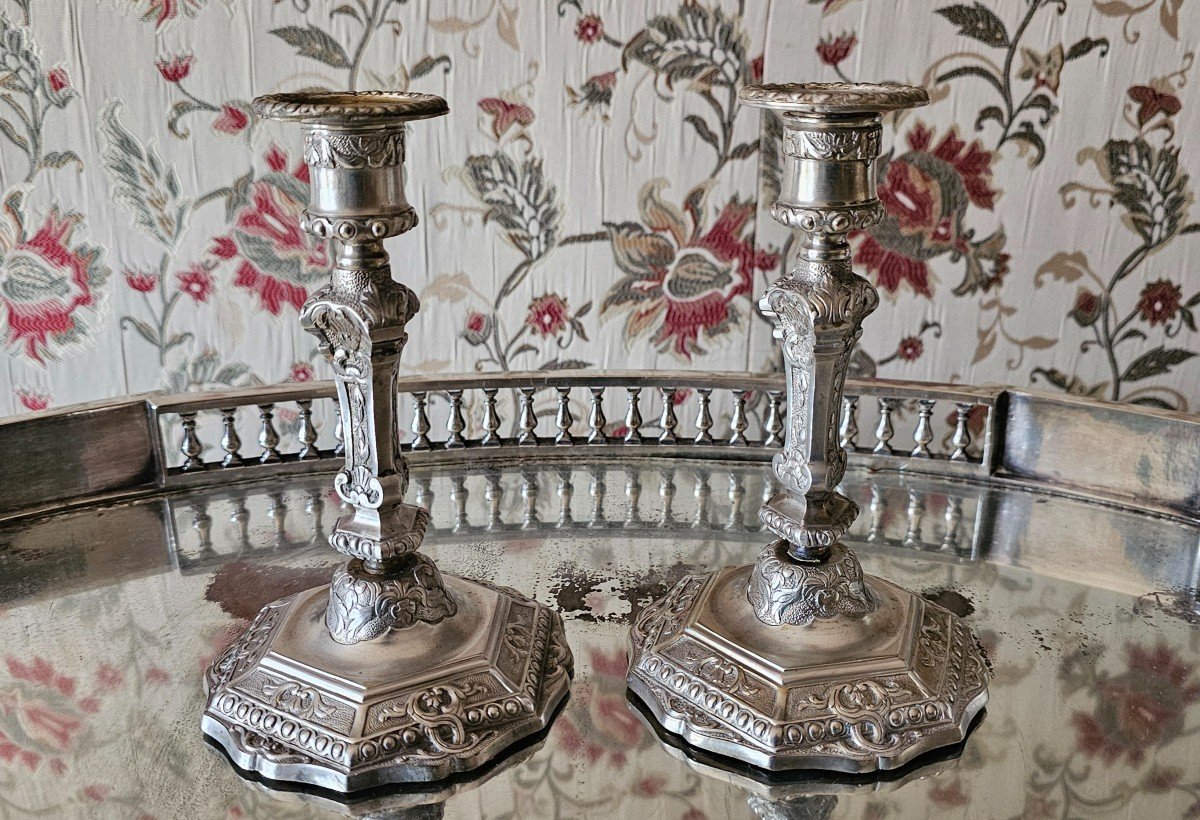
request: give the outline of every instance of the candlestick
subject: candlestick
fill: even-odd
[[[836,84],[748,85],[739,92],[742,103],[781,112],[785,172],[773,218],[798,232],[798,251],[789,271],[769,288],[759,304],[783,349],[787,395],[786,443],[771,465],[782,490],[761,506],[759,520],[778,538],[764,549],[754,564],[684,577],[665,597],[644,610],[632,629],[628,684],[661,725],[693,745],[768,769],[821,768],[855,772],[897,768],[923,752],[960,741],[987,698],[987,672],[982,653],[969,628],[958,616],[890,582],[863,574],[858,558],[841,540],[858,514],[857,504],[836,490],[846,470],[838,427],[847,367],[864,318],[879,305],[875,288],[852,271],[848,233],[875,225],[884,213],[876,196],[875,161],[880,152],[881,113],[928,103],[925,90],[900,84]]]
[[[449,111],[443,99],[422,93],[282,93],[256,98],[254,108],[261,117],[300,122],[306,127],[304,156],[311,178],[310,204],[300,220],[303,229],[329,242],[334,260],[330,283],[309,297],[301,312],[301,324],[317,338],[335,373],[346,462],[333,481],[337,493],[354,510],[336,521],[329,542],[350,559],[335,572],[331,583],[270,603],[207,672],[203,728],[241,767],[274,779],[307,783],[344,792],[395,782],[429,781],[482,765],[522,738],[544,729],[568,690],[572,661],[559,615],[512,590],[441,574],[431,559],[418,551],[430,517],[424,508],[403,502],[409,475],[397,438],[396,380],[399,357],[419,303],[415,292],[393,280],[383,240],[414,228],[418,217],[404,196],[406,122],[444,115]]]

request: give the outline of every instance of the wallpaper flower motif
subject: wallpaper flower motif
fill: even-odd
[[[330,251],[296,225],[308,185],[294,130],[255,120],[248,103],[257,93],[304,88],[415,89],[445,95],[454,113],[411,128],[409,193],[424,222],[393,248],[396,273],[423,296],[403,366],[416,371],[607,367],[771,368],[777,355],[753,298],[785,266],[793,241],[766,213],[779,183],[779,123],[739,108],[737,89],[754,81],[896,79],[927,85],[933,105],[889,118],[879,178],[885,221],[854,239],[859,266],[886,298],[856,352],[855,372],[898,378],[1004,382],[1178,409],[1195,408],[1200,284],[1195,277],[1194,134],[1200,111],[1189,86],[1200,24],[1180,0],[1127,3],[1051,0],[903,3],[881,15],[859,0],[824,0],[781,6],[730,0],[563,0],[539,5],[479,0],[426,4],[396,0],[285,0],[259,5],[191,0],[66,1],[66,10],[19,0],[0,0],[0,320],[10,358],[3,395],[7,413],[150,389],[196,389],[287,380],[301,364],[319,379],[330,373],[294,319],[306,296],[324,279]],[[917,31],[930,48],[897,50],[888,44]],[[77,49],[60,34],[64,15],[83,33]]]

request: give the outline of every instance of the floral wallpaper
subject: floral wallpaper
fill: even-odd
[[[855,357],[857,373],[905,379],[1008,383],[1182,410],[1197,408],[1200,214],[1192,207],[1200,150],[1186,137],[1200,125],[1193,75],[1200,20],[1187,0],[990,0],[883,3],[878,0],[814,0],[774,3],[701,0],[436,0],[0,0],[0,335],[8,355],[0,379],[0,414],[154,389],[189,390],[325,377],[329,373],[295,319],[305,297],[325,277],[328,250],[296,226],[308,184],[296,129],[255,121],[248,101],[260,93],[306,88],[409,89],[439,93],[451,102],[450,117],[412,125],[410,193],[423,223],[392,243],[396,275],[420,293],[423,303],[403,363],[410,372],[591,367],[768,371],[776,354],[753,299],[786,263],[791,241],[766,211],[778,188],[778,126],[735,103],[739,86],[756,81],[891,79],[925,84],[935,101],[928,108],[889,117],[879,192],[888,216],[854,241],[859,265],[885,297]]]

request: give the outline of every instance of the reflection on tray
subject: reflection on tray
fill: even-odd
[[[434,478],[424,471],[414,471],[409,497],[431,511],[432,520],[426,539],[429,544],[467,542],[486,534],[491,540],[531,537],[534,533],[558,532],[564,537],[588,537],[622,530],[638,538],[678,538],[683,532],[738,535],[738,540],[763,538],[757,515],[761,502],[778,489],[760,468],[733,465],[703,466],[693,461],[652,467],[610,465],[506,470],[486,469],[473,473],[440,471]],[[326,546],[327,518],[342,514],[344,506],[321,477],[292,482],[292,489],[281,491],[251,485],[169,499],[170,542],[178,568],[185,573],[203,571],[232,558],[258,557],[285,550]],[[847,480],[848,490],[866,511],[852,531],[852,539],[883,546],[939,553],[955,559],[979,558],[978,510],[987,493],[978,486],[941,482],[928,491],[918,482],[900,482],[895,475],[855,476]]]

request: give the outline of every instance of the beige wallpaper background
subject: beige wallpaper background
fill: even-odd
[[[880,193],[889,215],[870,235],[855,238],[859,264],[885,297],[863,337],[857,371],[901,379],[1013,383],[1194,411],[1197,405],[1200,216],[1192,203],[1200,156],[1194,52],[1200,40],[1200,11],[1187,0],[985,0],[977,2],[842,0],[709,3],[492,0],[0,0],[0,330],[7,354],[0,375],[0,413],[14,413],[151,389],[185,390],[326,377],[327,371],[296,321],[298,306],[325,275],[326,251],[295,227],[306,184],[297,130],[254,121],[247,103],[256,94],[309,87],[414,89],[446,96],[452,115],[411,127],[411,194],[423,223],[391,244],[396,274],[423,297],[403,365],[409,373],[585,366],[768,370],[774,349],[752,299],[779,270],[788,237],[767,215],[777,168],[772,128],[734,104],[738,86],[756,80],[897,80],[926,84],[935,104],[887,121]]]

